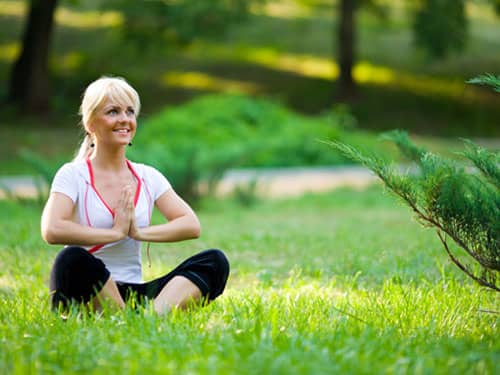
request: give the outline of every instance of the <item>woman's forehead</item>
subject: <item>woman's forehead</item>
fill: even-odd
[[[134,105],[132,101],[127,98],[118,98],[111,96],[106,96],[103,100],[99,106],[100,108],[115,107],[123,107],[125,108],[130,107],[134,107]]]

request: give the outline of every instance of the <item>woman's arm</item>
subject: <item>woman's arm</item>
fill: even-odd
[[[196,215],[186,202],[179,197],[173,189],[169,189],[158,198],[155,203],[159,210],[168,221],[167,223],[140,228],[137,228],[133,219],[130,228],[129,236],[137,240],[153,242],[172,242],[196,238],[200,237],[201,229],[200,223]],[[133,202],[131,198],[129,202],[129,208],[133,213]]]
[[[127,236],[130,226],[130,214],[128,208],[128,203],[130,194],[130,189],[124,187],[118,207],[115,210],[114,226],[110,229],[89,227],[73,221],[74,204],[72,200],[64,194],[56,192],[51,194],[46,204],[42,215],[41,224],[41,231],[43,239],[50,244],[94,245],[110,243],[121,240]]]

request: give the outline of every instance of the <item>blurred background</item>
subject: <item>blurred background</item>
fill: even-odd
[[[61,164],[71,159],[82,135],[77,112],[83,90],[90,82],[103,75],[123,76],[139,91],[143,106],[136,141],[130,151],[130,159],[153,164],[164,172],[182,192],[195,200],[202,192],[191,187],[203,181],[210,187],[229,169],[345,165],[348,161],[318,140],[340,140],[390,159],[398,158],[393,149],[378,140],[378,134],[386,130],[403,129],[417,142],[432,150],[450,154],[461,147],[460,138],[468,138],[490,149],[498,149],[500,144],[500,96],[488,88],[467,83],[472,78],[485,73],[498,74],[500,65],[500,0],[143,0],[0,0],[0,176],[40,174],[48,181]]]

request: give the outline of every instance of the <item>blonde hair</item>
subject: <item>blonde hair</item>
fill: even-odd
[[[101,77],[88,85],[84,93],[79,112],[82,118],[81,123],[86,134],[73,161],[88,159],[92,152],[92,141],[91,136],[88,131],[88,125],[97,108],[107,99],[124,106],[131,106],[134,110],[137,117],[139,115],[140,107],[140,99],[138,94],[134,88],[123,78],[119,77]]]

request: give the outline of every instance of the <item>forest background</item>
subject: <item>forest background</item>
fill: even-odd
[[[346,163],[345,159],[319,156],[333,151],[319,150],[312,139],[343,137],[373,148],[372,136],[382,130],[405,129],[432,149],[444,151],[455,145],[458,137],[468,137],[495,149],[500,134],[498,97],[491,90],[466,84],[466,80],[483,73],[495,73],[500,61],[500,25],[496,0],[456,1],[385,1],[257,0],[164,2],[159,0],[147,1],[52,0],[48,1],[0,1],[0,95],[3,99],[0,109],[0,146],[1,174],[24,174],[33,170],[33,162],[20,151],[27,149],[54,166],[71,157],[80,139],[77,111],[83,88],[100,75],[125,76],[141,94],[143,107],[140,124],[152,117],[163,119],[162,109],[171,109],[207,94],[224,94],[216,105],[210,102],[202,112],[196,105],[192,110],[204,121],[199,127],[183,126],[188,134],[203,141],[211,133],[224,134],[232,123],[221,124],[220,117],[229,117],[228,108],[236,106],[228,96],[242,95],[252,103],[241,104],[258,124],[271,122],[262,100],[290,112],[272,120],[284,123],[272,137],[277,144],[291,143],[291,138],[307,139],[314,151],[293,148],[289,152],[299,156],[284,164],[315,165]],[[283,166],[283,160],[263,156],[242,162],[240,166]],[[308,116],[310,131],[287,123],[295,114]],[[263,144],[270,134],[264,132],[254,140]],[[232,142],[222,136],[219,143]],[[31,8],[33,17],[27,17]]]

